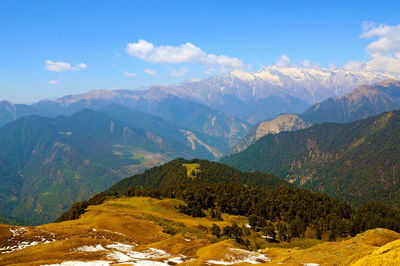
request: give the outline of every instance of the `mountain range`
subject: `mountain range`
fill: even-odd
[[[283,112],[305,110],[316,99],[343,93],[360,82],[370,83],[385,77],[368,73],[356,73],[339,70],[287,67],[270,67],[255,73],[234,72],[198,81],[190,81],[168,86],[154,86],[141,90],[92,91],[85,94],[67,96],[54,100],[44,100],[31,105],[15,104],[6,101],[0,102],[0,162],[1,166],[0,175],[3,185],[0,192],[0,214],[21,220],[26,218],[36,222],[51,221],[73,201],[85,199],[124,177],[178,157],[216,159],[227,153],[241,151],[266,134],[302,129],[317,123],[338,119],[342,122],[372,115],[399,107],[399,81],[390,80],[360,87],[341,97],[330,99],[315,105],[300,115],[284,114],[275,119],[257,124],[249,131],[253,122]],[[68,195],[69,201],[61,201],[60,190]],[[303,100],[311,96],[309,103]],[[337,117],[331,118],[332,113]]]
[[[243,138],[234,145],[230,152],[231,153],[242,151],[249,146],[262,137],[268,134],[276,134],[283,131],[292,131],[307,128],[314,124],[330,122],[341,123],[345,123],[373,116],[381,113],[400,109],[400,81],[389,79],[370,85],[363,85],[340,97],[327,99],[321,103],[317,103],[301,114],[282,114],[273,119],[260,122],[253,126]]]
[[[400,154],[400,111],[394,111],[365,119],[345,124],[329,123],[315,125],[309,128],[292,132],[282,132],[278,134],[264,136],[242,152],[225,157],[220,160],[222,162],[244,171],[257,171],[272,173],[294,184],[320,192],[324,192],[357,205],[373,200],[377,200],[395,208],[400,209],[399,177],[400,161],[398,154]]]
[[[85,109],[70,116],[60,116],[50,118],[32,115],[21,118],[0,128],[0,180],[2,185],[0,189],[0,213],[21,220],[25,219],[35,222],[44,222],[53,220],[74,201],[85,199],[113,184],[122,178],[131,175],[148,167],[154,166],[178,157],[195,158],[193,157],[214,158],[220,154],[216,148],[222,146],[218,138],[179,128],[155,116],[116,105],[111,105],[99,111]]]

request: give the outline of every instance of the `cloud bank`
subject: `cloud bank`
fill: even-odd
[[[135,77],[138,75],[136,73],[126,72],[128,71],[123,71],[123,75],[129,77]]]
[[[60,62],[55,62],[51,60],[46,60],[45,63],[45,68],[47,71],[56,72],[76,71],[77,71],[88,68],[86,67],[88,66],[84,63],[81,63],[75,66],[73,66],[69,63],[65,62],[58,61]]]
[[[127,53],[132,56],[151,63],[166,63],[170,64],[189,63],[201,63],[209,66],[216,65],[220,67],[222,71],[237,69],[242,69],[244,66],[243,62],[237,58],[233,58],[223,55],[208,54],[198,47],[189,42],[182,44],[179,46],[156,46],[152,43],[144,40],[140,40],[135,43],[129,43],[126,48]]]
[[[152,75],[156,75],[156,72],[154,70],[146,68],[145,70],[144,68],[144,72],[147,74]]]
[[[372,22],[365,22],[363,26],[364,30],[360,37],[366,39],[374,39],[366,48],[366,50],[371,57],[370,61],[350,61],[343,67],[347,70],[358,71],[374,71],[393,74],[400,75],[400,24],[395,26],[391,26],[384,24],[377,25]]]

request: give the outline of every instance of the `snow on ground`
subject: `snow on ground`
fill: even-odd
[[[131,264],[131,265],[146,266],[167,266],[170,264],[166,263],[157,261],[141,260],[142,261],[137,261]]]
[[[244,263],[244,262],[252,264],[258,264],[268,262],[270,262],[270,259],[264,255],[259,253],[235,248],[229,248],[229,250],[233,253],[229,254],[226,254],[225,259],[227,260],[211,260],[205,261],[210,264],[221,265],[232,265],[240,263]]]
[[[85,252],[92,252],[103,251],[107,250],[101,245],[99,244],[95,246],[83,246],[75,249],[74,251]]]
[[[128,255],[134,259],[154,259],[163,258],[171,256],[171,255],[162,250],[154,248],[148,248],[147,251],[142,252],[132,251],[127,253]]]
[[[5,253],[10,253],[14,251],[23,249],[32,246],[39,244],[47,244],[55,240],[54,238],[56,234],[45,231],[43,231],[43,232],[48,235],[52,235],[50,240],[46,239],[46,237],[42,235],[34,236],[32,240],[28,241],[24,240],[25,236],[28,231],[26,228],[22,227],[14,229],[10,228],[9,227],[9,231],[14,235],[9,239],[8,238],[9,245],[4,247],[0,247],[0,254]]]
[[[102,263],[128,263],[134,265],[169,265],[168,262],[179,263],[185,261],[186,257],[182,256],[170,258],[172,254],[169,254],[163,250],[154,248],[149,248],[141,252],[132,250],[137,246],[135,245],[131,245],[115,242],[115,243],[107,245],[104,247],[99,244],[95,246],[84,246],[74,249],[74,251],[83,252],[91,252],[104,251],[107,253],[106,258],[111,261],[102,261]],[[156,259],[167,259],[163,262],[155,261],[150,261]]]
[[[124,251],[128,252],[133,250],[133,248],[135,248],[136,244],[135,246],[121,243],[115,242],[117,243],[107,245],[106,248],[119,250],[120,251]]]
[[[91,261],[87,262],[77,261],[66,261],[59,264],[46,264],[41,266],[109,266],[110,264],[110,262],[106,261]]]

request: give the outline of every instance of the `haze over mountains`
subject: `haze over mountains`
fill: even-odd
[[[61,114],[71,114],[83,108],[99,108],[111,102],[158,115],[162,115],[161,110],[157,110],[156,105],[164,100],[175,96],[181,99],[201,103],[232,116],[254,123],[273,118],[281,113],[302,113],[311,105],[325,100],[330,97],[338,97],[361,85],[370,84],[390,78],[400,78],[393,74],[368,71],[348,71],[341,69],[328,69],[312,67],[280,66],[273,65],[256,72],[233,71],[226,74],[214,76],[201,80],[191,80],[173,85],[153,86],[139,90],[97,90],[78,95],[70,95],[54,100],[44,100],[30,106],[26,105],[13,105],[2,101],[0,117],[0,125],[27,114],[38,113],[48,116],[55,116]]]
[[[314,123],[329,122],[333,113],[345,121],[366,117],[400,107],[397,81],[389,80],[369,86],[362,86],[341,97],[327,100],[310,108],[301,115],[285,114],[273,120],[259,123],[249,131],[253,122],[273,117],[280,113],[305,111],[314,101],[333,95],[340,95],[361,83],[369,83],[387,76],[365,72],[352,72],[336,69],[330,70],[313,68],[283,67],[272,66],[255,73],[234,72],[197,81],[190,81],[168,86],[153,86],[144,90],[91,91],[85,94],[67,96],[54,100],[44,100],[32,105],[14,104],[6,101],[0,102],[0,140],[2,163],[0,178],[3,182],[0,205],[2,215],[22,218],[27,217],[34,221],[48,221],[54,218],[74,201],[82,200],[114,183],[120,179],[152,166],[166,162],[177,157],[215,159],[230,151],[237,152],[243,150],[265,134],[278,133],[283,130],[296,130],[309,127]],[[54,196],[60,191],[67,191],[69,201]],[[338,103],[332,106],[331,101]]]

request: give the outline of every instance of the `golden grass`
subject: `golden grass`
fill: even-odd
[[[103,252],[92,252],[87,256],[81,252],[71,252],[77,247],[100,244],[104,245],[116,242],[137,245],[138,251],[151,247],[162,249],[171,254],[179,254],[187,256],[194,256],[199,248],[209,245],[210,234],[199,229],[199,224],[209,228],[214,222],[221,227],[233,224],[228,220],[239,221],[247,221],[244,217],[224,215],[226,221],[212,221],[207,218],[194,218],[181,213],[174,207],[184,202],[178,200],[168,199],[162,200],[144,197],[127,197],[109,200],[100,205],[90,206],[87,211],[78,219],[64,222],[47,224],[35,227],[23,227],[28,230],[21,240],[32,240],[30,236],[47,236],[51,234],[56,241],[45,245],[40,244],[6,254],[0,254],[0,265],[19,264],[41,264],[58,263],[68,260],[100,260],[105,258]],[[17,228],[14,226],[0,225],[0,247],[5,247],[12,234],[9,228]],[[163,232],[165,224],[182,229],[183,235],[172,236]]]
[[[171,199],[157,199],[142,197],[127,197],[105,201],[102,205],[92,206],[77,220],[54,223],[33,227],[23,227],[27,230],[17,240],[9,230],[19,228],[15,226],[0,225],[0,248],[21,241],[33,241],[38,237],[51,238],[56,240],[48,244],[40,244],[4,254],[0,254],[0,265],[37,265],[55,263],[74,260],[84,261],[97,260],[108,260],[105,251],[87,252],[80,252],[75,249],[84,246],[106,245],[116,242],[137,246],[138,251],[144,250],[150,247],[164,250],[173,256],[182,255],[195,259],[184,265],[204,265],[207,260],[225,260],[236,255],[232,253],[232,248],[240,246],[233,240],[226,240],[211,244],[213,238],[208,232],[201,229],[199,225],[210,228],[213,222],[222,228],[235,222],[241,226],[248,220],[244,217],[223,214],[224,221],[213,221],[207,218],[194,218],[178,212],[175,206],[183,203],[179,200]],[[309,239],[295,239],[290,243],[270,244],[262,251],[273,261],[268,265],[276,265],[280,263],[287,265],[300,265],[304,263],[317,263],[321,265],[380,265],[400,265],[400,234],[384,229],[374,229],[360,234],[353,238],[338,242],[325,242]],[[166,234],[168,230],[175,231],[175,235]]]
[[[356,266],[367,265],[371,266],[386,265],[400,265],[400,240],[395,240],[383,246],[376,250],[371,254],[364,257],[360,259],[353,264],[352,265]]]
[[[275,263],[287,263],[296,265],[296,263],[317,263],[323,265],[349,265],[366,256],[371,254],[380,247],[397,239],[400,239],[400,234],[386,229],[373,229],[346,240],[338,242],[327,242],[319,244],[307,249],[295,249],[273,248],[268,248],[263,250],[272,260]]]

